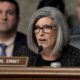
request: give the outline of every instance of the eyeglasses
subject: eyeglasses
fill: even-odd
[[[40,32],[41,29],[44,33],[49,33],[53,30],[57,28],[54,24],[53,26],[51,25],[45,25],[42,27],[40,27],[36,25],[35,27],[34,25],[34,33],[37,34]]]

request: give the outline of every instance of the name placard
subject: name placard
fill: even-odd
[[[0,57],[0,66],[27,66],[28,64],[28,57]]]

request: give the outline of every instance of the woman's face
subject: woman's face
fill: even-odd
[[[36,23],[34,27],[34,32],[38,45],[42,45],[44,49],[45,48],[49,48],[47,49],[51,48],[49,49],[53,48],[56,42],[57,36],[57,27],[55,22],[56,21],[48,17],[43,17],[39,19]]]

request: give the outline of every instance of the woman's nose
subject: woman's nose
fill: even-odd
[[[44,33],[42,29],[39,31],[39,35],[42,36],[44,35]]]

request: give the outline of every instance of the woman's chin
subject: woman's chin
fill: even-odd
[[[40,44],[38,45],[43,47],[43,49],[49,49],[50,47],[51,46]]]
[[[43,46],[43,49],[49,49],[49,47],[47,46]]]

